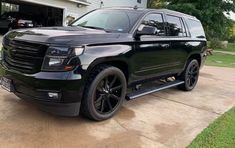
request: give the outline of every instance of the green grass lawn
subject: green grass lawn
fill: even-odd
[[[208,56],[208,57],[206,61],[206,65],[213,66],[226,67],[230,67],[235,68],[235,55],[226,54],[220,53],[213,53],[213,55],[212,56]]]
[[[214,50],[224,51],[235,52],[235,43],[229,43],[227,48],[220,49],[222,48],[220,48]]]
[[[197,136],[195,140],[187,147],[190,148],[235,148],[235,107],[220,117],[213,123],[208,126],[201,134]]]

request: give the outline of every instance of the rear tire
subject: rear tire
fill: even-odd
[[[127,85],[125,76],[121,70],[115,67],[104,65],[100,66],[99,66],[93,71],[88,79],[87,83],[85,87],[84,96],[82,102],[81,110],[83,114],[84,115],[90,119],[98,121],[105,120],[111,118],[120,108],[125,98]]]
[[[199,76],[199,72],[200,68],[198,61],[194,59],[192,59],[188,61],[186,68],[183,72],[177,79],[181,80],[185,82],[184,84],[178,86],[179,89],[186,91],[190,91],[194,89],[198,81]]]

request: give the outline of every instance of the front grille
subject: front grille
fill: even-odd
[[[48,47],[47,45],[40,44],[34,43],[24,42],[26,41],[9,40],[5,38],[4,37],[3,44],[3,57],[5,66],[6,66],[11,69],[24,73],[32,74],[40,71],[46,51]]]

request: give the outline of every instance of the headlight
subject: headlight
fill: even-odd
[[[71,51],[69,48],[65,47],[49,47],[46,54],[48,56],[68,56],[70,51]]]
[[[77,65],[72,64],[71,66],[70,61],[71,61],[70,59],[80,55],[83,53],[84,49],[85,48],[76,48],[58,47],[49,47],[47,51],[46,56],[45,56],[42,68],[42,70],[47,71],[66,71],[71,70]]]
[[[52,66],[59,66],[63,64],[64,60],[65,59],[59,58],[49,58],[49,64],[50,68]]]

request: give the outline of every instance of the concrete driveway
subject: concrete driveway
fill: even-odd
[[[76,147],[120,148],[125,147],[136,148],[140,147],[153,148],[158,147],[162,148],[173,147],[179,148],[187,146],[199,133],[219,116],[235,105],[235,69],[210,67],[205,67],[202,71],[198,86],[193,92],[183,92],[176,89],[171,89],[145,96],[134,101],[126,102],[121,110],[116,116],[109,120],[102,122],[96,122],[90,121],[81,117],[75,118],[66,118],[54,116],[40,111],[30,104],[17,98],[12,94],[0,89],[0,139],[1,147],[14,147],[29,148],[36,147],[40,148],[44,147],[51,148],[66,147],[71,148]]]

